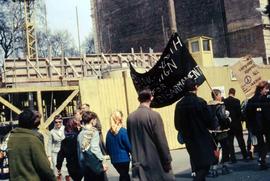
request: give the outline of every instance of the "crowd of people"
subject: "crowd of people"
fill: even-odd
[[[247,100],[243,101],[242,107],[239,99],[235,98],[236,92],[234,88],[229,88],[229,97],[223,98],[220,90],[214,89],[211,93],[213,100],[207,103],[205,100],[197,96],[198,87],[196,83],[193,79],[187,79],[185,83],[185,88],[186,92],[183,98],[177,104],[175,110],[175,127],[178,131],[182,141],[185,144],[190,157],[191,164],[194,180],[205,180],[206,176],[216,177],[220,174],[228,174],[233,171],[229,169],[228,163],[237,163],[234,146],[234,137],[236,137],[244,161],[248,161],[254,159],[253,154],[255,149],[258,153],[258,166],[259,170],[264,170],[268,168],[266,161],[266,155],[270,147],[270,108],[269,85],[268,81],[262,81],[257,85],[254,96]],[[244,140],[242,123],[245,120],[248,133],[247,148]]]
[[[78,109],[74,111],[74,116],[64,122],[61,115],[54,116],[53,127],[50,131],[48,142],[44,141],[43,135],[38,130],[41,115],[35,110],[26,109],[18,116],[19,126],[11,130],[8,138],[9,180],[58,180],[63,179],[62,174],[67,169],[68,175],[64,176],[66,180],[104,181],[108,180],[106,173],[108,169],[105,156],[109,155],[112,164],[118,173],[120,181],[128,181],[132,180],[141,181],[171,181],[175,180],[171,165],[172,159],[166,137],[162,118],[159,113],[151,109],[152,93],[148,88],[138,93],[139,107],[127,117],[127,129],[124,125],[123,113],[119,110],[112,112],[110,119],[110,128],[103,138],[101,123],[96,113],[90,110],[90,104],[84,104]],[[235,98],[236,92],[234,88],[229,88],[229,95],[226,99],[221,96],[221,91],[217,89],[211,91],[213,100],[208,103],[197,95],[198,86],[193,79],[186,79],[185,84],[185,94],[176,105],[174,121],[180,142],[185,144],[189,154],[193,179],[197,181],[204,181],[206,176],[217,177],[220,169],[222,174],[228,174],[233,171],[228,166],[229,162],[233,163],[237,162],[234,147],[234,137],[236,137],[244,160],[253,159],[253,146],[258,153],[258,165],[261,170],[267,169],[266,154],[270,147],[270,110],[269,85],[266,81],[260,82],[257,86],[254,96],[243,104],[241,109],[240,99]],[[243,136],[242,121],[246,121],[249,139],[246,146]],[[132,177],[128,174],[131,168]]]

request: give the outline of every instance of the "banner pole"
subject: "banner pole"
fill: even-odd
[[[211,86],[210,85],[210,84],[206,78],[205,80],[206,82],[212,93],[213,91],[213,90]]]
[[[213,92],[215,96],[216,97],[215,91],[214,93],[213,91],[213,90],[211,86],[210,85],[210,84],[206,78],[205,76],[205,80],[208,86],[211,91],[212,94]]]

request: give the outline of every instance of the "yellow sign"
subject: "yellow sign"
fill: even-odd
[[[255,91],[257,85],[262,79],[261,75],[256,65],[253,61],[251,57],[245,57],[243,58],[235,64],[231,66],[231,68],[236,77],[240,84],[242,89],[247,97],[248,98],[252,97]]]

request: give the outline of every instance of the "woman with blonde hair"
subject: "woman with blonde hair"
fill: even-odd
[[[123,114],[122,112],[117,110],[112,113],[110,119],[110,129],[107,134],[106,139],[106,144],[107,152],[111,159],[111,162],[119,174],[120,174],[119,181],[130,181],[129,170],[130,158],[129,154],[131,150],[131,145],[128,137],[126,128],[123,128]]]

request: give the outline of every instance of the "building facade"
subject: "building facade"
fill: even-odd
[[[174,0],[175,8],[176,20],[178,32],[183,40],[197,36],[205,36],[213,38],[213,49],[214,57],[241,57],[247,55],[251,55],[255,57],[262,56],[265,63],[270,62],[270,37],[269,20],[267,16],[263,16],[256,8],[264,8],[267,4],[267,0],[184,0],[178,1]],[[96,20],[98,23],[95,36],[99,43],[101,52],[129,52],[133,47],[135,51],[142,50],[147,52],[150,47],[156,51],[162,51],[171,33],[170,29],[168,1],[157,0],[153,1],[149,0],[91,0],[96,2]]]

